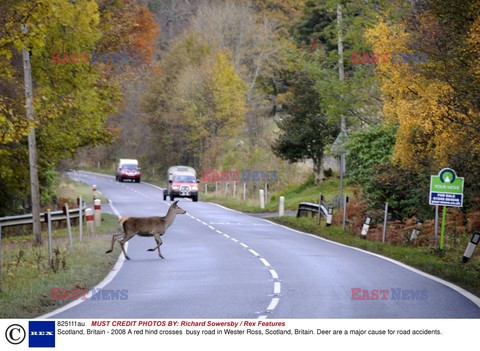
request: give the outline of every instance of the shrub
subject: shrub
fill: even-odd
[[[378,126],[359,130],[352,133],[347,143],[348,154],[347,155],[347,174],[351,182],[364,186],[370,179],[372,173],[374,173],[374,169],[377,165],[389,162],[394,148],[397,126],[380,125]]]
[[[393,219],[403,220],[407,218],[414,217],[421,219],[433,218],[434,212],[428,202],[430,174],[420,174],[390,163],[374,166],[372,174],[369,179],[365,181],[365,185],[363,194],[372,209],[383,209],[385,202],[389,202],[389,212]]]

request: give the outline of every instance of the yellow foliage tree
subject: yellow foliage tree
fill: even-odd
[[[220,127],[221,132],[220,135],[229,136],[235,133],[241,125],[247,110],[245,96],[247,91],[247,87],[237,74],[228,56],[225,52],[219,52],[216,56],[212,69],[212,76],[211,80],[213,96],[215,104],[215,121]]]
[[[393,160],[405,167],[418,171],[427,168],[437,169],[448,165],[454,153],[480,151],[479,136],[474,129],[467,127],[468,117],[463,113],[453,110],[448,102],[452,101],[453,89],[447,82],[423,74],[417,65],[434,65],[438,63],[429,60],[425,63],[416,62],[412,63],[400,62],[397,53],[396,58],[385,63],[378,63],[376,69],[380,79],[382,92],[384,100],[384,113],[388,121],[399,124]],[[387,23],[384,19],[380,19],[378,23],[366,33],[374,52],[379,53],[408,52],[408,45],[411,38],[410,34],[401,23]],[[432,19],[426,18],[427,22]]]
[[[194,154],[201,158],[202,164],[211,167],[215,167],[221,153],[223,143],[238,132],[243,123],[247,108],[246,103],[246,96],[247,86],[236,73],[228,53],[219,51],[206,58],[201,64],[187,67],[181,72],[176,85],[175,109],[179,114],[182,124],[186,127],[188,143],[187,148]]]

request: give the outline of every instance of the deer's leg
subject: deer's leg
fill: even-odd
[[[165,258],[161,255],[160,250],[160,246],[163,243],[160,237],[161,234],[153,234],[155,239],[157,243],[157,246],[151,249],[146,250],[149,251],[154,251],[158,249],[159,255],[161,258]]]
[[[159,257],[163,259],[165,258],[161,255],[160,247],[163,243],[163,241],[161,239],[159,234],[154,234],[154,237],[157,244],[156,248],[158,251]],[[153,251],[156,249],[154,248],[152,249],[148,249],[148,251]]]
[[[116,234],[112,235],[112,241],[110,249],[105,252],[106,253],[111,253],[113,250],[115,241],[122,237],[123,237],[124,234]]]
[[[126,252],[124,247],[125,243],[136,235],[136,233],[133,233],[126,235],[123,239],[119,241],[120,244],[125,257],[127,260],[131,260],[130,259]]]

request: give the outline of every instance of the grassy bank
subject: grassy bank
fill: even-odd
[[[73,249],[70,249],[67,228],[55,228],[52,232],[53,268],[49,263],[47,231],[42,231],[43,243],[41,247],[33,247],[33,235],[29,227],[24,231],[11,231],[11,235],[2,237],[2,261],[0,303],[0,318],[31,318],[51,311],[70,301],[55,301],[51,299],[51,288],[59,288],[64,290],[83,289],[90,289],[102,280],[112,268],[118,257],[120,250],[117,246],[114,252],[108,255],[104,253],[109,247],[111,240],[110,234],[119,232],[119,228],[116,216],[102,213],[102,225],[96,229],[96,235],[91,237],[87,235],[85,221],[83,228],[83,236],[80,242],[79,227],[72,226]],[[86,202],[93,202],[91,186],[63,178],[58,178],[56,194],[59,200],[72,204],[76,204],[76,199],[80,194]],[[101,202],[107,202],[104,197],[100,195]]]
[[[57,198],[69,199],[70,202],[76,202],[76,198],[81,195],[83,201],[89,203],[93,203],[93,193],[91,185],[89,185],[76,181],[64,177],[60,177],[58,181],[57,190]],[[101,200],[103,204],[108,202],[105,196],[97,192],[97,198]]]
[[[367,240],[363,240],[359,237],[353,236],[348,233],[343,233],[341,227],[333,227],[317,226],[315,218],[303,217],[299,218],[287,217],[271,218],[274,222],[337,242],[369,251],[391,258],[409,265],[429,274],[436,276],[460,286],[478,296],[480,296],[480,258],[478,254],[467,264],[462,264],[461,261],[466,244],[458,247],[451,247],[441,255],[436,254],[433,249],[426,247],[414,247],[403,245],[393,245],[376,241]]]
[[[273,212],[278,211],[279,201],[280,196],[285,196],[285,210],[297,210],[299,201],[318,203],[318,196],[323,193],[326,202],[332,202],[338,194],[339,190],[339,179],[335,178],[330,178],[320,184],[314,186],[313,179],[299,185],[286,186],[281,192],[270,194],[268,203],[265,205],[265,209],[260,209],[258,194],[253,198],[248,198],[245,202],[241,198],[241,189],[239,189],[235,198],[231,195],[231,190],[229,196],[217,196],[211,193],[205,195],[202,191],[199,198],[203,201],[214,202],[230,208],[245,212]],[[344,194],[351,197],[353,193],[353,188],[345,181]]]
[[[117,225],[115,216],[104,214],[104,220],[95,237],[90,237],[85,234],[82,241],[79,240],[77,228],[74,228],[74,248],[70,251],[67,232],[65,228],[53,231],[54,268],[49,267],[47,241],[44,234],[44,244],[40,247],[32,247],[32,235],[8,238],[3,241],[2,250],[3,259],[2,278],[2,291],[0,295],[0,318],[31,318],[48,312],[57,308],[68,301],[55,301],[51,299],[51,288],[70,289],[90,289],[104,278],[112,268],[118,257],[120,250],[117,246],[112,254],[104,254],[110,244],[111,236],[104,234],[118,232],[119,228]]]

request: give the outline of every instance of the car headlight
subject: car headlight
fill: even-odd
[[[193,191],[194,190],[198,190],[198,186],[195,185],[191,187]]]
[[[174,190],[178,190],[180,188],[177,186],[172,186],[173,191]]]

